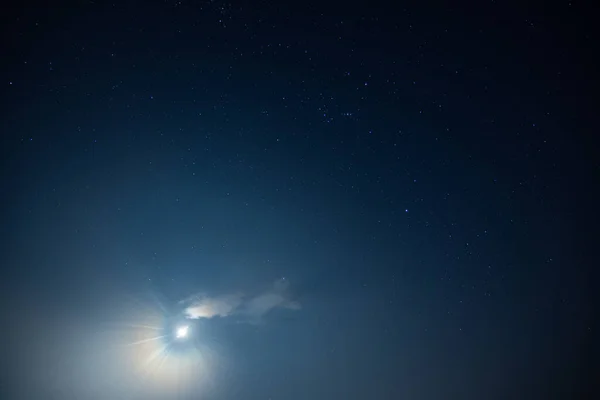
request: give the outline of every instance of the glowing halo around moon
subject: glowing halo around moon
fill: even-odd
[[[103,330],[104,340],[109,346],[105,350],[123,373],[119,380],[126,381],[134,390],[137,396],[158,396],[162,398],[179,398],[189,393],[206,393],[214,388],[220,371],[227,363],[218,344],[202,323],[187,320],[182,313],[168,308],[153,295],[151,299],[129,296],[121,303],[120,316],[112,316],[116,318]]]

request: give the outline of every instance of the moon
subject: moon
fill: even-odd
[[[177,339],[183,339],[187,337],[188,336],[189,326],[181,326],[176,329],[175,335]]]

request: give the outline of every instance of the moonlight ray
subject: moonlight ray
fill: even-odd
[[[158,336],[150,338],[140,340],[135,342],[129,343],[126,345],[129,346],[138,345],[149,342],[161,339],[167,336],[168,335],[160,335],[162,336]]]

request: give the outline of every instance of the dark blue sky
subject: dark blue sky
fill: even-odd
[[[590,194],[599,174],[590,132],[593,36],[580,2],[528,7],[490,2],[475,7],[434,3],[360,7],[339,3],[233,2],[213,1],[79,2],[14,8],[3,16],[2,116],[2,336],[0,394],[3,399],[447,399],[582,399],[597,361],[591,301],[591,258],[580,250],[582,231],[591,238],[595,215],[580,218],[594,201]],[[182,323],[191,326],[187,341],[176,342],[170,333]]]

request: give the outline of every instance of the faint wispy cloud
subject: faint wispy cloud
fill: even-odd
[[[298,310],[302,307],[299,302],[290,299],[289,290],[289,282],[283,278],[276,281],[269,289],[254,296],[247,296],[241,293],[235,293],[211,297],[212,296],[196,295],[186,301],[187,306],[184,312],[186,317],[192,319],[222,317],[227,317],[233,315],[245,316],[250,319],[256,320],[262,317],[271,311],[278,308],[293,310]]]

